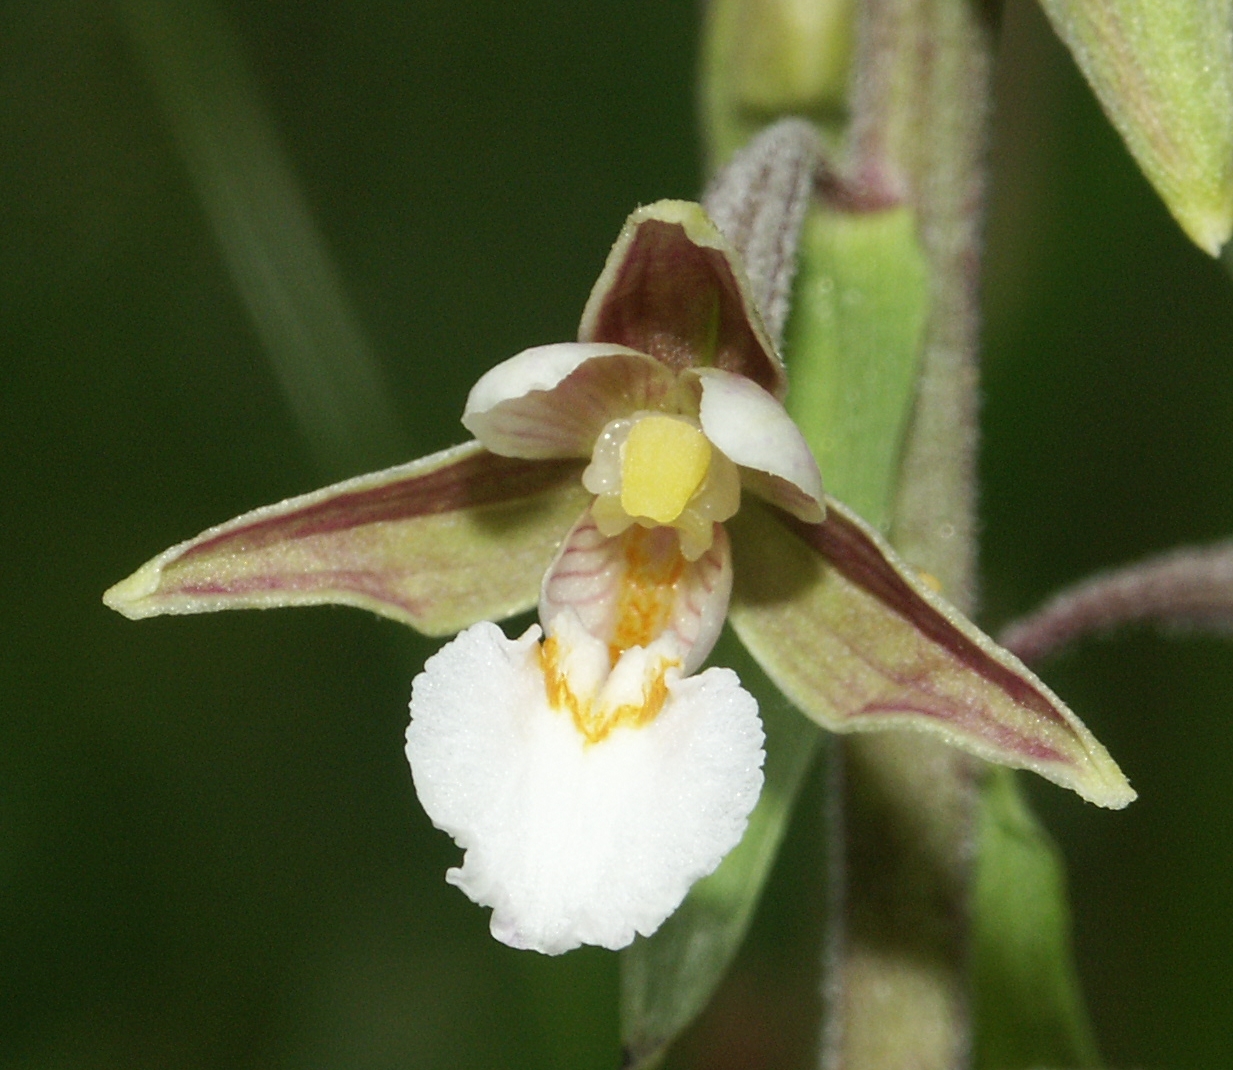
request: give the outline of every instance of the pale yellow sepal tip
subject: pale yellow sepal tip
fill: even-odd
[[[1170,205],[1179,224],[1195,244],[1214,258],[1220,257],[1223,248],[1233,234],[1233,208],[1222,208],[1209,211],[1188,210],[1181,206]]]
[[[161,563],[156,559],[145,564],[131,575],[108,589],[103,596],[103,601],[106,606],[133,620],[141,619],[158,614],[160,610],[146,600],[158,590],[161,578]]]

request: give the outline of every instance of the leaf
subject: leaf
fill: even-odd
[[[1056,846],[1028,809],[1015,773],[1007,769],[991,769],[982,787],[976,873],[973,894],[972,969],[975,1065],[990,1070],[1026,1070],[1040,1066],[1092,1067],[1101,1065],[1072,961],[1071,930],[1063,864]]]
[[[1233,230],[1233,5],[1226,0],[1042,0],[1044,10],[1093,88],[1104,109],[1138,163],[1187,235],[1201,248],[1216,257]]]
[[[906,727],[926,731],[984,760],[1032,770],[1102,806],[1122,808],[1136,796],[1105,749],[1067,707],[1019,661],[997,645],[924,584],[895,554],[886,542],[842,504],[828,498],[826,521],[812,526],[749,504],[730,524],[734,553],[735,584],[730,619],[738,635],[777,685],[798,708],[828,730],[844,732]]]
[[[541,579],[563,535],[588,505],[589,497],[578,479],[579,462],[535,462],[498,457],[470,443],[394,468],[356,478],[243,515],[167,550],[104,594],[106,604],[134,620],[155,615],[332,603],[362,607],[432,635],[447,635],[482,619],[499,619],[534,606]]]
[[[724,630],[713,660],[736,669],[743,685],[757,697],[766,737],[765,785],[742,841],[710,876],[698,882],[675,913],[648,939],[639,938],[621,953],[621,1032],[627,1068],[652,1067],[670,1043],[705,1007],[740,947],[784,833],[797,794],[817,748],[821,732],[787,702],[728,629]]]

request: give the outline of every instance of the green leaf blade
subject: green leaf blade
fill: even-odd
[[[1136,161],[1187,235],[1210,255],[1217,256],[1233,230],[1233,6],[1226,0],[1042,0],[1043,6],[1058,35],[1063,39]]]
[[[973,896],[972,966],[973,976],[974,1066],[991,1070],[1023,1070],[1043,1066],[1090,1068],[1101,1065],[1072,960],[1071,927],[1063,862],[1055,845],[1028,808],[1016,775],[1008,769],[992,769],[982,785],[976,874]]]

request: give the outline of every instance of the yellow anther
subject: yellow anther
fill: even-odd
[[[711,445],[701,431],[686,421],[663,415],[650,415],[643,418],[631,429],[623,446],[621,460],[621,505],[629,516],[649,518],[659,524],[668,524],[676,520],[706,477],[711,459]]]

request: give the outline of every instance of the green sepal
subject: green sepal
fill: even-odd
[[[750,502],[731,523],[735,581],[729,618],[739,637],[778,687],[803,712],[829,731],[844,732],[902,728],[922,730],[986,761],[1031,770],[1101,806],[1122,808],[1136,797],[1119,768],[1079,719],[1021,662],[988,638],[897,557],[887,542],[839,501],[827,498],[827,518],[820,524],[808,525]]]
[[[1202,249],[1216,257],[1233,230],[1233,5],[1226,0],[1042,0],[1043,7],[1059,36],[1063,39],[1136,161],[1187,235]]]
[[[729,629],[725,629],[710,660],[736,669],[743,686],[757,698],[766,738],[765,784],[742,840],[711,875],[696,883],[680,907],[651,938],[639,938],[621,953],[621,1033],[625,1068],[653,1067],[669,1045],[703,1009],[722,980],[742,942],[779,847],[797,795],[817,749],[822,733],[784,698]]]
[[[448,635],[482,619],[500,619],[534,606],[541,579],[563,535],[591,500],[579,481],[579,461],[529,461],[498,457],[472,442],[397,467],[366,475],[250,512],[165,551],[104,594],[105,604],[133,619],[157,615],[334,603],[367,609],[433,635]]]
[[[1063,863],[1056,846],[1031,812],[1015,773],[1008,769],[990,768],[981,788],[972,917],[973,1065],[984,1070],[1026,1070],[1050,1065],[1085,1070],[1101,1065],[1072,960],[1071,929]]]

